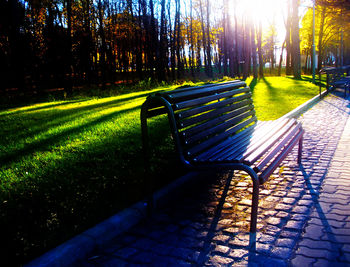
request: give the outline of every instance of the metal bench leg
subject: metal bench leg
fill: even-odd
[[[257,218],[258,212],[259,192],[259,179],[256,173],[249,167],[247,167],[246,170],[251,177],[253,182],[253,188],[252,199],[251,212],[250,231],[250,233],[256,233]]]
[[[255,180],[253,177],[253,191],[252,200],[251,215],[250,232],[252,233],[256,233],[257,218],[258,212],[259,191],[259,181],[257,177],[256,178]]]
[[[147,195],[147,209],[148,215],[151,215],[155,207],[154,192],[154,184],[155,184],[153,175],[151,175],[150,161],[149,144],[149,140],[147,124],[148,112],[148,101],[145,101],[141,108],[141,121],[142,143],[143,156],[144,172],[144,178],[149,182],[147,190],[148,190]]]
[[[303,135],[299,140],[298,155],[298,161],[297,161],[300,166],[301,163],[302,155],[303,139]]]

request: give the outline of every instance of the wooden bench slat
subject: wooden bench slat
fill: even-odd
[[[262,173],[259,177],[260,181],[261,184],[265,182],[267,179],[280,164],[286,156],[294,147],[297,143],[302,137],[303,133],[303,131],[301,131],[296,135],[295,135],[293,139],[287,141],[291,141],[289,143],[283,150],[274,160]]]
[[[179,127],[183,128],[201,121],[209,119],[214,117],[220,114],[245,106],[252,104],[252,101],[249,96],[245,95],[243,96],[227,99],[222,101],[191,109],[185,111],[177,114],[177,117],[182,120],[179,124]],[[194,118],[190,116],[196,115]]]
[[[207,129],[212,128],[227,121],[241,114],[244,114],[249,111],[253,110],[254,107],[251,105],[249,106],[245,106],[238,109],[233,110],[227,109],[227,111],[231,111],[223,114],[221,113],[223,112],[213,112],[213,114],[209,114],[205,116],[204,117],[208,117],[210,120],[206,121],[191,127],[191,128],[186,129],[181,132],[182,135],[187,138]],[[203,120],[203,117],[198,119],[200,121],[193,120],[193,123],[201,122]],[[210,119],[210,118],[211,117],[215,117],[211,119]],[[219,116],[217,116],[221,114],[223,115]]]
[[[216,93],[220,93],[226,91],[231,90],[234,88],[245,87],[247,83],[240,81],[238,81],[238,82],[226,84],[218,84],[214,86],[210,85],[202,87],[192,88],[188,88],[191,90],[183,90],[182,92],[177,90],[171,91],[172,92],[163,96],[171,103],[177,103],[183,101],[185,101],[191,99],[195,99],[209,95],[211,95],[213,91],[213,88],[215,88]]]
[[[250,165],[254,162],[270,149],[273,145],[287,133],[295,124],[295,121],[291,120],[284,124],[280,123],[282,124],[277,125],[274,129],[270,131],[262,138],[255,143],[248,147],[247,150],[242,156],[238,157],[239,162],[245,162],[245,163]]]
[[[221,124],[215,124],[211,121],[207,124],[202,124],[197,127],[196,128],[196,133],[194,135],[184,136],[186,146],[187,145],[192,144],[201,140],[203,140],[210,136],[222,133],[223,132],[231,127],[235,126],[239,122],[255,115],[255,111],[254,110],[250,110],[250,111],[242,113],[228,120],[224,120]],[[199,133],[197,130],[201,130]]]
[[[254,127],[254,125],[250,127],[241,132],[245,134],[239,135],[235,135],[234,138],[229,138],[228,142],[226,143],[225,141],[225,146],[219,148],[215,147],[214,146],[215,152],[210,154],[205,157],[201,157],[203,163],[204,161],[211,162],[218,161],[218,159],[222,154],[227,153],[233,149],[237,148],[240,144],[251,137],[254,130],[250,130],[250,128]],[[235,140],[230,140],[233,139]]]
[[[247,128],[228,139],[222,142],[206,151],[203,152],[194,159],[197,161],[205,161],[210,160],[211,157],[215,157],[218,154],[232,146],[232,142],[238,142],[243,138],[247,136],[251,136],[254,132],[256,130],[262,126],[262,125],[267,122],[259,122]]]
[[[262,171],[265,166],[272,160],[275,155],[274,153],[268,153],[268,154],[264,156],[254,168],[254,170],[258,172]],[[276,144],[275,145],[272,150],[272,151],[276,151],[281,150],[288,140],[286,137],[285,139],[281,141],[286,141],[284,142],[280,142]],[[299,127],[294,128],[288,135],[290,136],[287,136],[291,139],[297,132],[301,130],[300,124]]]
[[[230,129],[222,133],[195,146],[187,150],[187,156],[192,156],[198,154],[198,153],[207,149],[221,141],[227,138],[231,135],[237,132],[248,125],[257,121],[256,117],[254,116],[248,120],[236,125]]]
[[[273,121],[269,124],[267,124],[263,127],[253,133],[253,135],[248,138],[243,138],[245,139],[241,140],[237,146],[236,145],[212,159],[213,160],[223,161],[228,162],[232,160],[236,161],[234,162],[239,162],[239,156],[243,154],[254,144],[259,141],[262,137],[266,135],[271,127],[273,127],[278,123],[275,121]]]
[[[173,102],[170,103],[174,103],[174,100],[177,99],[181,98],[181,96],[175,97],[176,95],[189,92],[198,90],[202,88],[211,88],[214,86],[230,85],[236,87],[234,86],[239,86],[241,83],[241,86],[246,86],[246,83],[240,80],[232,80],[234,81],[230,81],[221,83],[213,84],[209,84],[198,86],[191,86],[183,88],[180,88],[170,91],[161,92],[157,93],[157,95],[165,98],[165,99],[173,101]]]
[[[300,126],[299,124],[295,125],[295,123],[293,128],[291,124],[288,130],[287,127],[283,129],[278,133],[265,142],[265,144],[256,149],[249,157],[243,157],[238,160],[241,162],[245,162],[243,163],[251,165],[254,163],[260,158],[269,150],[271,149],[271,151],[267,153],[272,155],[275,151],[276,154],[278,150],[282,149],[278,145],[276,150],[275,146],[272,150],[271,148],[276,144],[283,144],[284,141],[287,140],[291,139],[293,135],[294,135],[300,130]],[[263,163],[259,166],[259,170],[263,165]],[[285,136],[285,138],[281,137]]]
[[[174,110],[180,110],[186,108],[188,108],[205,104],[207,104],[213,101],[219,101],[226,98],[231,97],[235,95],[242,94],[247,94],[248,96],[252,96],[248,87],[240,89],[229,91],[228,91],[221,93],[212,94],[204,97],[198,98],[193,99],[182,102],[179,102],[174,105]]]

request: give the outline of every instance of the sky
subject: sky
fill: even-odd
[[[249,13],[257,23],[261,20],[263,29],[267,29],[273,22],[276,26],[277,32],[277,46],[281,46],[285,38],[285,26],[284,22],[286,17],[287,11],[287,0],[236,0],[237,4],[236,8],[238,13],[242,16]],[[299,16],[301,17],[304,15],[308,7],[312,7],[312,0],[300,0]],[[230,5],[230,13],[234,14],[234,1],[229,1]]]

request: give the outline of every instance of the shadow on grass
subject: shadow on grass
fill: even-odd
[[[306,81],[312,83],[312,77],[304,76],[302,76],[302,79],[297,79],[291,76],[286,76],[286,78],[291,80],[298,81]],[[326,87],[326,77],[322,77],[321,79],[321,83],[318,77],[317,75],[315,78],[315,84],[316,86],[320,86],[320,83],[322,87]]]
[[[25,108],[25,106],[23,106],[24,109],[21,110],[11,111],[8,113],[4,114],[0,114],[0,118],[3,117],[13,115],[17,115],[23,113],[29,112],[42,110],[44,109],[48,109],[52,108],[66,105],[76,103],[87,101],[84,99],[80,99],[82,100],[77,100],[65,101],[61,103],[50,104],[45,104],[41,105],[38,107],[34,107],[26,109]]]
[[[85,151],[65,154],[53,161],[48,161],[40,167],[36,175],[11,184],[1,196],[0,207],[0,223],[3,242],[7,243],[7,248],[0,253],[3,260],[15,263],[24,263],[110,216],[116,212],[145,197],[147,182],[144,178],[143,173],[140,126],[139,122],[126,126],[123,131],[113,132],[107,132],[103,139],[98,142],[91,142]],[[157,119],[148,121],[150,128],[154,130],[154,140],[160,148],[151,152],[156,155],[154,172],[158,179],[157,185],[163,184],[176,177],[179,172],[172,158],[167,120]],[[30,155],[66,140],[67,136],[88,130],[99,124],[112,120],[123,114],[134,113],[139,106],[114,112],[50,137],[28,145],[24,149],[0,159],[9,163]]]
[[[252,92],[253,92],[256,85],[258,81],[258,79],[257,78],[253,78],[249,85],[250,88]]]
[[[145,93],[129,97],[113,100],[100,103],[92,104],[80,107],[73,107],[69,109],[59,110],[49,110],[41,111],[37,114],[29,114],[23,115],[23,113],[19,114],[9,114],[7,118],[11,118],[14,116],[15,123],[4,125],[0,131],[1,135],[6,136],[13,142],[17,142],[24,138],[29,138],[45,132],[54,127],[62,125],[68,122],[71,122],[84,116],[98,111],[123,105],[149,95],[149,93]],[[3,139],[0,143],[6,144],[7,140]]]
[[[16,150],[4,156],[0,157],[0,161],[4,165],[12,161],[16,161],[25,156],[39,150],[40,151],[47,150],[52,144],[63,142],[61,141],[66,141],[69,136],[74,135],[80,132],[90,129],[94,126],[112,119],[123,114],[140,109],[140,105],[132,108],[114,112],[110,114],[100,117],[91,121],[69,129],[61,131],[60,133],[52,135],[50,137],[33,142],[25,146],[24,148]]]

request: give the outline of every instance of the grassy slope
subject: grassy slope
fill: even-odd
[[[147,94],[165,88],[159,88],[153,90],[123,94],[118,96],[96,99],[81,99],[66,101],[59,101],[0,111],[0,160],[2,164],[0,170],[0,233],[4,242],[8,244],[6,249],[2,251],[4,259],[16,257],[19,261],[26,261],[100,221],[126,206],[144,197],[148,182],[143,180],[142,165],[139,110]],[[269,77],[262,80],[246,80],[253,90],[253,96],[258,118],[262,120],[276,119],[317,94],[319,88],[309,83],[288,78]],[[173,160],[174,155],[169,152],[170,140],[167,136],[167,126],[166,119],[159,118],[151,121],[150,125],[154,140],[160,148],[155,159],[155,173],[161,173],[168,160]],[[167,180],[171,180],[180,172],[168,171],[175,174]],[[159,184],[168,182],[161,177]]]

